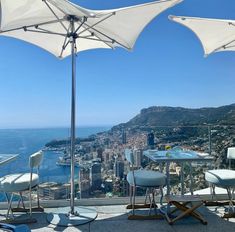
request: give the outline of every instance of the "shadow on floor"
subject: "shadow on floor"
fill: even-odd
[[[158,220],[128,220],[127,218],[130,211],[125,209],[125,206],[106,206],[96,207],[98,214],[97,219],[89,224],[73,227],[60,227],[49,224],[46,219],[47,213],[52,212],[57,212],[57,209],[46,209],[46,212],[42,213],[34,213],[33,217],[37,219],[38,222],[33,224],[29,224],[29,226],[33,232],[49,232],[53,231],[76,232],[119,232],[146,232],[150,231],[169,232],[212,232],[235,231],[235,222],[228,221],[221,218],[215,213],[212,211],[215,209],[209,209],[205,207],[201,207],[199,211],[204,217],[208,221],[208,225],[203,225],[197,220],[191,217],[188,217],[176,222],[173,226],[169,225],[166,220],[162,219]],[[146,213],[148,212],[141,211],[141,213]]]

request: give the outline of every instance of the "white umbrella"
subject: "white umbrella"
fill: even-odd
[[[196,35],[200,41],[203,47],[205,56],[215,52],[228,51],[235,51],[235,20],[212,19],[208,18],[187,17],[183,16],[169,16],[170,19],[185,26],[193,31]]]
[[[4,0],[0,0],[1,13],[0,26],[0,34],[4,36],[8,36],[23,40],[38,46],[61,58],[71,55],[72,61],[72,90],[71,113],[71,189],[70,210],[69,215],[59,214],[48,220],[56,224],[57,218],[60,225],[82,224],[88,222],[89,218],[85,220],[81,212],[77,213],[74,208],[74,161],[75,139],[75,106],[76,86],[75,79],[76,53],[85,50],[97,48],[106,48],[113,49],[117,47],[121,47],[131,51],[139,35],[144,28],[152,19],[165,10],[181,2],[183,0],[163,0],[124,8],[108,10],[91,10],[83,8],[66,0],[20,0],[16,1]],[[94,213],[90,218],[97,216]]]

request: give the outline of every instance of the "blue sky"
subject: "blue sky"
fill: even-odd
[[[77,59],[77,116],[76,120],[78,126],[97,125],[113,125],[127,121],[137,114],[143,108],[154,106],[179,106],[193,108],[212,106],[213,107],[235,103],[235,53],[228,52],[213,54],[206,58],[203,57],[203,51],[200,43],[192,32],[180,25],[168,20],[168,14],[202,17],[208,17],[226,19],[235,19],[235,0],[186,0],[180,4],[164,12],[149,24],[142,33],[137,42],[133,52],[128,52],[122,49],[113,50],[105,49],[91,50],[79,53]],[[70,106],[71,74],[70,57],[59,61],[52,55],[35,46],[16,40],[5,37],[0,37],[0,128],[17,128],[70,126]],[[121,7],[148,2],[147,0],[74,0],[74,2],[91,9],[105,9]]]

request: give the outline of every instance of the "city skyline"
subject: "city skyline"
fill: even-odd
[[[139,113],[140,109],[152,106],[180,106],[189,108],[212,107],[233,104],[235,97],[234,89],[235,54],[231,52],[213,54],[205,59],[203,55],[203,50],[196,36],[189,30],[167,19],[169,14],[228,19],[234,19],[233,13],[235,9],[235,3],[231,1],[225,3],[221,0],[208,0],[206,5],[203,0],[186,0],[178,5],[165,11],[151,22],[140,35],[133,52],[130,53],[122,49],[111,50],[101,49],[79,53],[77,59],[77,126],[94,125],[113,125],[127,121]],[[70,57],[63,60],[59,60],[37,47],[18,40],[1,36],[0,57],[1,82],[0,89],[0,128],[50,127],[65,126],[70,125]],[[92,9],[108,9],[149,2],[141,0],[115,1],[74,0],[73,2]]]

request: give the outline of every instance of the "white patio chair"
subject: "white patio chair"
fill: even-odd
[[[43,211],[43,208],[40,207],[39,200],[38,186],[39,184],[39,167],[43,159],[43,155],[42,151],[38,151],[29,157],[29,161],[30,173],[24,173],[10,174],[0,178],[0,191],[4,192],[6,196],[8,203],[8,208],[6,216],[6,221],[16,223],[29,223],[36,222],[36,219],[32,219],[32,190],[36,189],[37,193],[37,208],[35,208],[35,211]],[[14,217],[13,212],[29,212],[29,216],[25,219],[19,220]],[[29,209],[26,209],[25,206],[22,193],[26,191],[29,192]],[[19,194],[18,206],[16,208],[12,208],[13,198],[15,194]],[[33,173],[34,169],[36,169],[36,173]],[[22,203],[22,208],[20,207],[20,203]],[[11,211],[11,217],[9,215]]]
[[[163,173],[155,171],[142,169],[134,170],[134,158],[133,151],[129,149],[125,149],[125,156],[130,166],[130,171],[127,175],[127,180],[130,186],[130,205],[127,206],[127,209],[132,209],[132,215],[129,215],[128,219],[154,219],[163,218],[162,214],[157,214],[157,209],[156,211],[157,206],[155,200],[155,195],[156,189],[160,190],[161,197],[160,202],[162,205],[163,193],[163,186],[165,185],[166,181],[166,177]],[[145,200],[144,204],[140,205],[135,204],[136,188],[144,188],[146,189],[146,193]],[[141,208],[149,208],[149,212],[148,215],[139,215],[135,214],[135,209],[139,209]],[[154,209],[155,215],[151,215],[151,211],[153,207]],[[149,204],[147,204],[147,199],[149,199]]]
[[[235,216],[235,211],[233,203],[233,198],[235,187],[235,171],[231,169],[231,160],[235,158],[235,147],[229,147],[227,151],[227,158],[229,161],[229,169],[220,169],[210,170],[205,173],[205,178],[208,183],[209,183],[211,191],[212,199],[216,196],[215,190],[215,186],[217,186],[226,189],[227,191],[228,196],[229,200],[229,212],[223,216],[227,218]]]

